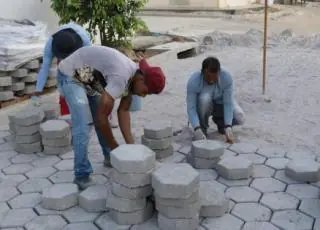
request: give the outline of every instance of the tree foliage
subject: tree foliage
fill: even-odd
[[[130,42],[128,38],[132,37],[137,30],[145,29],[147,28],[144,22],[137,17],[137,13],[143,8],[147,1],[148,0],[51,0],[51,8],[56,12],[60,19],[59,23],[62,24],[72,21],[87,27],[92,37],[92,38],[99,34],[101,40],[101,44],[106,46],[118,48],[119,47],[126,47],[130,46]]]

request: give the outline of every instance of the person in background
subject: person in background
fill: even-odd
[[[194,129],[194,139],[197,140],[206,139],[209,126],[209,117],[212,116],[212,120],[216,125],[219,133],[225,135],[228,143],[235,143],[232,127],[236,125],[242,125],[246,119],[243,111],[237,103],[234,97],[234,84],[231,75],[225,70],[221,69],[219,60],[214,57],[207,57],[202,63],[202,69],[191,74],[187,84],[187,97],[186,95],[188,119]]]
[[[130,111],[136,111],[132,105],[140,105],[135,101],[149,94],[159,94],[165,88],[165,77],[162,71],[159,67],[151,67],[143,57],[138,65],[125,55],[119,51],[115,49],[103,46],[90,46],[81,48],[59,63],[58,69],[59,75],[64,76],[58,79],[60,85],[70,109],[72,122],[72,136],[75,155],[74,173],[75,177],[74,181],[80,189],[84,189],[92,184],[90,175],[93,171],[91,164],[88,158],[88,151],[89,135],[94,123],[100,143],[104,149],[105,165],[110,167],[110,151],[118,147],[119,145],[114,136],[109,121],[106,117],[115,108],[114,104],[115,100],[120,99],[120,104],[117,110],[119,125],[126,144],[134,144],[134,139],[131,130],[131,126]],[[90,110],[86,109],[90,106]]]

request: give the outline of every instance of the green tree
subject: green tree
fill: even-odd
[[[56,12],[60,19],[59,23],[64,24],[73,21],[81,25],[86,26],[93,39],[99,33],[102,45],[116,48],[123,47],[130,47],[131,45],[129,38],[133,36],[137,30],[146,30],[147,28],[145,23],[141,19],[137,17],[137,13],[143,8],[147,1],[148,0],[51,0],[51,8]]]

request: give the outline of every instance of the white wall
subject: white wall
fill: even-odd
[[[0,0],[0,17],[4,18],[17,19],[24,19],[24,18],[32,20],[37,20],[42,21],[47,24],[49,33],[53,33],[58,26],[58,18],[50,7],[50,0],[43,0],[43,3],[39,0]]]

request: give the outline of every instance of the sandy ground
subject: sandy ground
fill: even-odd
[[[224,68],[231,72],[234,78],[239,102],[247,114],[247,121],[245,125],[236,131],[239,141],[250,141],[262,145],[275,146],[280,145],[285,148],[300,151],[303,156],[304,151],[313,152],[320,155],[320,109],[319,105],[320,71],[319,63],[320,63],[319,49],[306,49],[298,46],[292,47],[276,47],[268,49],[268,83],[266,96],[261,96],[261,69],[262,53],[261,46],[243,47],[245,46],[228,46],[221,49],[209,46],[206,52],[196,57],[181,60],[173,59],[172,60],[156,58],[155,63],[161,64],[167,76],[167,85],[165,91],[159,96],[151,96],[143,100],[143,110],[134,115],[134,125],[137,137],[141,134],[143,124],[151,122],[155,119],[169,119],[173,121],[176,130],[182,129],[187,123],[185,99],[185,89],[189,74],[194,71],[199,69],[202,61],[206,56],[211,55],[219,57]],[[231,33],[242,33],[247,31],[251,28],[262,29],[263,17],[261,13],[246,15],[238,15],[218,18],[176,17],[143,17],[152,32],[166,32],[199,38],[216,30]],[[283,11],[272,15],[269,24],[270,33],[277,32],[290,28],[298,35],[310,35],[320,31],[320,8],[289,7]],[[21,105],[8,109],[0,110],[0,120],[2,125],[6,125],[8,112],[17,111]],[[46,97],[52,100],[56,100],[56,94]],[[266,102],[265,98],[270,98],[272,102]]]

